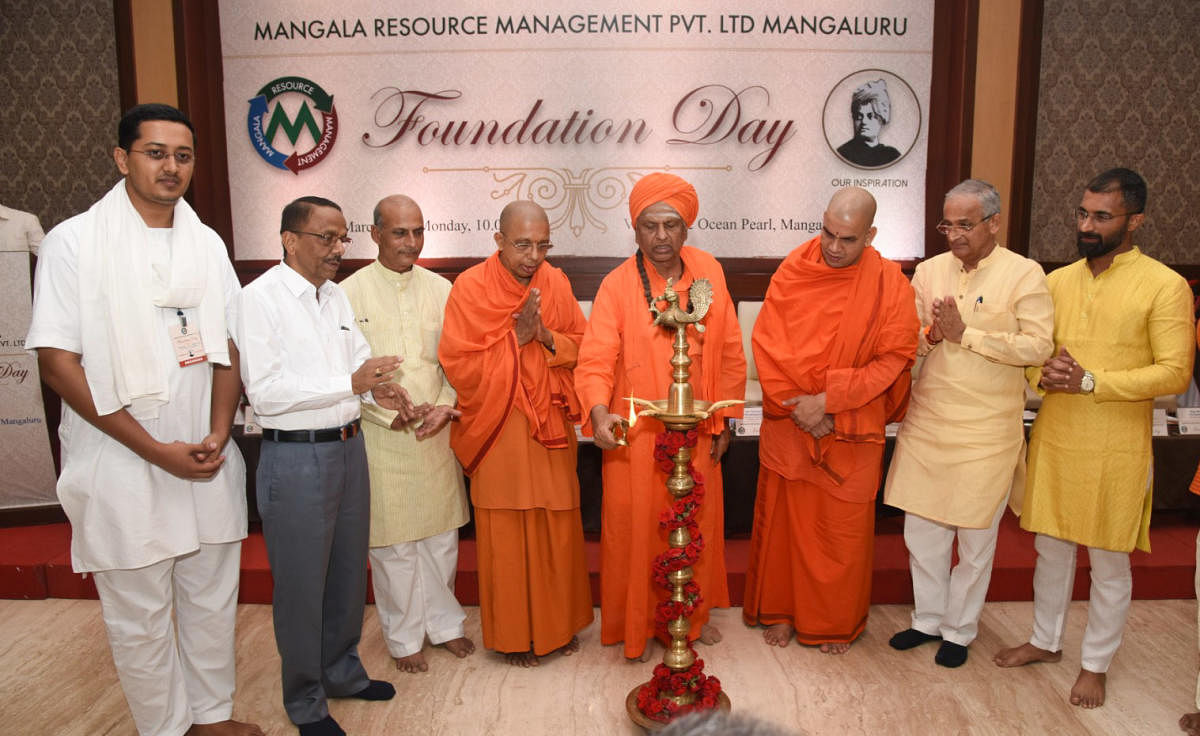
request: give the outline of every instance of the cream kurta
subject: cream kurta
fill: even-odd
[[[419,422],[398,431],[389,428],[397,412],[364,403],[362,407],[371,486],[371,526],[369,546],[376,547],[423,539],[461,526],[469,520],[462,471],[449,445],[449,428],[419,442],[414,435]],[[376,260],[340,283],[350,300],[357,321],[375,356],[398,355],[404,359],[395,376],[415,404],[455,405],[456,394],[444,376],[437,357],[445,304],[452,284],[448,280],[416,265],[407,273],[392,272]]]
[[[1053,306],[1044,273],[1038,263],[998,246],[969,272],[952,253],[946,252],[919,264],[912,281],[923,332],[932,322],[932,300],[953,295],[966,325],[960,344],[945,340],[931,347],[923,338],[919,350],[924,362],[914,376],[911,402],[898,436],[885,487],[885,503],[943,524],[969,528],[988,528],[1011,489],[1018,497],[1023,483],[1024,436],[1022,418],[1025,401],[1025,365],[1041,365],[1052,351]]]
[[[1096,376],[1093,394],[1047,393],[1031,434],[1027,490],[1023,506],[1022,528],[1093,547],[1126,553],[1136,547],[1149,552],[1148,531],[1151,507],[1151,430],[1153,397],[1184,392],[1190,379],[1194,349],[1191,290],[1180,275],[1136,249],[1117,256],[1111,266],[1094,279],[1084,259],[1052,272],[1047,280],[1055,303],[1055,350],[1064,345],[1077,362]],[[1041,370],[1030,369],[1030,383],[1037,384]]]

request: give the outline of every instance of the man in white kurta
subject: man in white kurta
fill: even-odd
[[[947,193],[938,230],[946,236],[950,250],[919,264],[912,280],[923,328],[919,349],[924,361],[915,377],[909,411],[900,430],[885,487],[885,502],[906,511],[904,534],[910,557],[915,603],[911,627],[891,637],[891,646],[902,651],[930,641],[942,640],[934,662],[950,668],[966,662],[968,645],[974,640],[990,578],[999,524],[1011,489],[1018,496],[1023,484],[1025,444],[1022,416],[1025,403],[1025,366],[1042,364],[1052,351],[1053,305],[1040,265],[998,245],[1000,197],[989,183],[967,179]],[[957,537],[959,562],[951,570],[951,555]]]
[[[1079,544],[1087,545],[1091,576],[1087,623],[1081,647],[1080,671],[1070,693],[1070,703],[1086,708],[1100,707],[1106,698],[1106,673],[1119,646],[1133,591],[1129,554],[1135,547],[1149,553],[1149,527],[1153,492],[1151,423],[1154,397],[1182,393],[1189,384],[1195,350],[1191,290],[1181,275],[1145,254],[1133,244],[1133,234],[1145,219],[1146,185],[1138,173],[1120,167],[1102,173],[1089,182],[1075,212],[1077,247],[1082,259],[1051,273],[1047,280],[1055,305],[1055,355],[1029,377],[1045,396],[1031,433],[1026,492],[1021,505],[1022,528],[1037,533],[1035,545],[1038,555],[1034,576],[1034,624],[1030,642],[998,652],[993,661],[1004,667],[1060,660]]]
[[[437,353],[445,307],[451,286],[448,280],[416,264],[424,242],[424,217],[416,201],[397,194],[377,203],[371,235],[379,250],[378,259],[341,282],[352,306],[356,319],[374,354],[404,356],[396,381],[406,391],[409,404],[398,412],[369,404],[363,406],[364,429],[371,484],[370,559],[375,600],[385,640],[399,670],[419,673],[429,669],[422,650],[425,638],[463,658],[475,649],[464,633],[465,614],[452,589],[457,570],[458,530],[469,519],[462,471],[450,447],[447,422],[459,413],[453,408],[457,397],[438,364]]]
[[[139,734],[262,734],[260,728],[231,721],[235,671],[234,638],[241,541],[246,534],[245,465],[229,434],[240,391],[236,351],[229,340],[239,286],[223,243],[182,200],[194,165],[192,124],[176,109],[161,105],[140,105],[130,110],[120,122],[116,164],[125,178],[91,209],[55,227],[43,242],[36,276],[33,318],[26,346],[37,350],[43,379],[62,397],[62,470],[56,490],[72,526],[72,567],[95,580],[116,668]]]

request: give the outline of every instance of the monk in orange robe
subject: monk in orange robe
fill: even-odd
[[[630,410],[626,397],[664,398],[671,382],[674,331],[655,325],[648,306],[652,296],[663,295],[669,277],[682,305],[689,304],[688,289],[697,278],[711,281],[714,301],[703,321],[704,333],[688,327],[691,380],[697,400],[742,399],[745,389],[746,367],[737,319],[720,264],[710,254],[683,244],[699,210],[695,188],[678,176],[656,173],[642,178],[631,192],[629,203],[638,251],[606,276],[597,293],[576,368],[576,385],[582,406],[590,412],[583,431],[593,433],[596,444],[604,450],[601,544],[601,639],[605,645],[624,641],[625,657],[648,659],[655,630],[654,606],[668,594],[652,583],[651,570],[654,557],[667,549],[667,532],[659,527],[659,515],[670,499],[664,484],[667,476],[652,460],[656,436],[664,427],[649,419],[635,424],[627,435],[628,447],[617,447],[613,429]],[[707,493],[697,520],[706,546],[694,571],[702,599],[692,618],[689,638],[715,644],[721,633],[707,623],[711,606],[729,606],[725,561],[722,481],[719,461],[731,438],[724,418],[742,415],[740,408],[723,410],[698,426],[698,446],[692,450],[693,467],[704,479]]]
[[[747,625],[766,624],[766,643],[785,647],[793,637],[826,653],[844,653],[865,628],[870,599],[876,494],[879,487],[886,423],[900,420],[906,407],[920,327],[913,290],[897,265],[882,258],[873,247],[875,200],[867,191],[854,188],[837,191],[824,212],[822,233],[790,253],[773,276],[751,338],[763,393],[763,421],[760,436],[760,468],[743,613]]]
[[[558,650],[569,655],[580,648],[576,634],[594,619],[581,524],[574,424],[580,415],[571,375],[586,322],[565,273],[543,261],[552,246],[547,213],[533,202],[519,201],[505,206],[495,238],[498,248],[487,260],[464,271],[455,281],[448,299],[438,354],[446,376],[457,391],[461,420],[451,427],[451,445],[470,479],[470,493],[475,512],[483,646],[507,654],[510,664],[536,667],[539,656]]]

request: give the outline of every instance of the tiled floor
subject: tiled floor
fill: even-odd
[[[999,647],[1024,641],[1030,632],[1030,603],[988,603],[968,664],[955,671],[934,666],[932,645],[900,654],[886,646],[889,635],[908,625],[908,606],[874,606],[866,633],[846,656],[831,656],[794,644],[784,649],[765,647],[759,631],[742,626],[739,608],[714,612],[726,638],[714,647],[700,647],[709,672],[720,678],[737,711],[753,714],[803,734],[1169,734],[1177,731],[1176,719],[1193,706],[1197,667],[1196,601],[1135,601],[1123,646],[1109,674],[1109,703],[1094,712],[1071,707],[1065,698],[1078,670],[1078,646],[1086,616],[1084,604],[1072,604],[1063,662],[1002,671],[989,661]],[[368,607],[361,653],[372,675],[396,682],[399,697],[389,703],[335,702],[331,712],[354,736],[416,734],[554,734],[638,734],[624,712],[625,694],[650,675],[651,664],[627,665],[617,647],[599,646],[597,623],[582,633],[583,650],[572,657],[550,656],[537,669],[510,668],[499,656],[480,650],[463,661],[440,649],[427,650],[431,672],[404,676],[394,670],[381,640],[373,606]],[[134,732],[111,662],[96,600],[0,601],[0,734],[127,735]],[[279,700],[279,668],[268,605],[244,605],[239,608],[237,717],[256,721],[270,734],[293,734]],[[469,608],[468,633],[479,641],[478,608]]]

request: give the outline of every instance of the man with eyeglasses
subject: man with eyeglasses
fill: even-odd
[[[56,491],[72,526],[72,568],[94,577],[116,669],[139,734],[262,735],[258,726],[231,721],[235,675],[234,638],[241,543],[246,534],[245,465],[229,434],[239,397],[238,352],[230,339],[239,284],[220,236],[204,225],[182,197],[190,184],[195,162],[194,128],[184,113],[167,105],[143,104],[130,109],[120,120],[114,159],[123,179],[89,210],[60,224],[43,240],[37,267],[32,321],[25,347],[37,350],[42,379],[62,397],[62,468]]]
[[[845,654],[866,627],[870,604],[875,518],[887,423],[902,419],[909,401],[910,373],[917,347],[918,322],[911,286],[898,265],[883,258],[874,247],[876,200],[867,190],[853,187],[835,191],[823,213],[821,234],[792,250],[773,275],[751,338],[763,392],[763,423],[759,443],[760,467],[743,616],[747,625],[762,625],[765,644],[785,648],[793,640],[832,655]]]
[[[689,228],[698,216],[698,196],[692,184],[673,174],[655,172],[642,177],[629,194],[629,211],[637,250],[604,278],[595,299],[576,372],[576,385],[586,415],[584,429],[604,451],[601,545],[601,643],[624,643],[625,658],[647,660],[653,653],[653,640],[670,641],[664,627],[656,626],[655,609],[665,591],[652,581],[651,561],[667,547],[667,532],[658,521],[668,497],[664,483],[667,476],[654,461],[656,422],[638,423],[627,435],[628,446],[618,446],[613,432],[629,409],[627,397],[660,398],[671,383],[674,331],[656,325],[651,310],[666,303],[653,301],[671,287],[681,305],[689,305],[689,288],[701,278],[711,282],[713,301],[699,327],[688,332],[691,355],[690,378],[697,400],[742,399],[745,390],[746,368],[740,329],[721,265],[711,254],[687,243]],[[690,619],[689,639],[713,645],[722,639],[720,631],[709,622],[710,608],[730,605],[725,562],[721,459],[731,441],[725,418],[742,416],[740,406],[719,411],[697,426],[696,444],[690,453],[695,472],[704,479],[705,499],[696,519],[705,547],[693,571],[702,598]]]
[[[272,619],[281,662],[283,701],[286,712],[302,736],[341,736],[344,732],[329,712],[327,698],[391,699],[396,691],[388,682],[369,679],[357,653],[366,595],[370,500],[367,460],[360,424],[360,402],[372,402],[394,411],[408,405],[398,386],[391,381],[402,359],[393,355],[373,357],[343,290],[333,282],[349,239],[344,215],[337,204],[323,197],[304,196],[286,205],[280,217],[283,260],[241,291],[236,332],[246,393],[264,431],[256,479],[257,502],[274,582]]]
[[[918,264],[912,282],[923,330],[917,353],[925,358],[914,380],[910,407],[899,432],[885,487],[885,502],[905,511],[904,534],[910,557],[915,605],[910,627],[894,635],[889,642],[894,649],[907,650],[927,642],[941,641],[934,659],[939,666],[961,667],[975,638],[990,579],[999,526],[1010,491],[1018,509],[1024,481],[1025,439],[1022,420],[1026,394],[1025,367],[1042,364],[1052,353],[1053,306],[1043,270],[1036,262],[998,245],[1000,196],[990,184],[969,178],[946,193],[939,230],[947,239],[948,251]],[[950,559],[957,539],[958,563],[952,568]]]
[[[1093,709],[1104,704],[1106,672],[1119,645],[1130,605],[1132,582],[1129,553],[1135,548],[1150,552],[1148,536],[1152,495],[1151,425],[1154,397],[1184,392],[1190,379],[1194,348],[1191,290],[1183,278],[1133,245],[1133,235],[1145,220],[1146,184],[1140,175],[1126,168],[1105,171],[1090,181],[1074,214],[1077,247],[1082,259],[1049,274],[1048,282],[1055,306],[1054,340],[1058,352],[1042,367],[1029,370],[1029,381],[1045,396],[1030,438],[1026,493],[1021,508],[1022,528],[1037,533],[1033,633],[1028,643],[1000,651],[993,659],[1002,668],[1061,660],[1063,633],[1075,575],[1076,544],[1086,544],[1092,573],[1087,625],[1082,642],[1081,669],[1069,695],[1071,704]]]
[[[470,492],[475,514],[481,623],[484,647],[505,654],[510,665],[525,667],[538,666],[540,657],[556,651],[568,656],[579,650],[578,632],[592,622],[593,613],[584,548],[574,426],[580,412],[572,378],[585,321],[565,273],[544,261],[552,246],[548,216],[536,202],[520,200],[504,206],[494,238],[497,250],[484,261],[466,270],[455,280],[448,299],[438,354],[446,376],[457,391],[457,408],[463,416],[451,426],[451,445],[471,481]]]
[[[383,198],[374,208],[371,237],[378,247],[378,259],[340,282],[353,307],[357,322],[374,353],[406,356],[396,379],[408,401],[399,412],[364,403],[363,425],[371,482],[371,512],[370,555],[374,596],[385,641],[399,671],[414,673],[429,670],[422,650],[425,638],[462,658],[475,651],[464,631],[465,612],[453,593],[459,548],[458,529],[469,520],[462,470],[450,448],[448,423],[460,413],[454,409],[456,395],[436,358],[451,282],[416,263],[424,244],[424,215],[416,202],[403,194]]]

